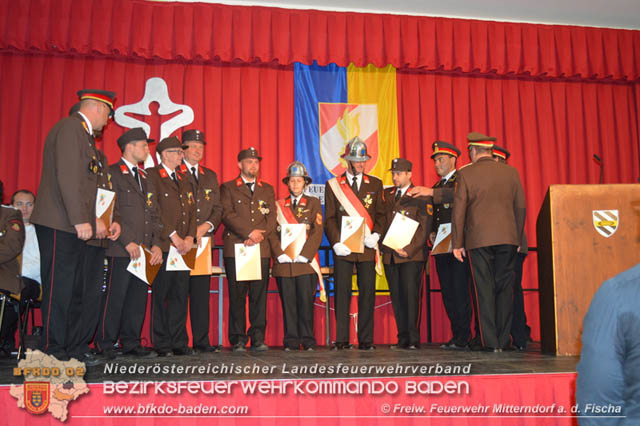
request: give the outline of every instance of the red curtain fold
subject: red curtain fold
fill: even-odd
[[[294,62],[347,65],[352,62],[361,67],[371,63],[379,67],[391,64],[398,68],[416,68],[504,75],[523,75],[635,81],[640,77],[640,31],[568,26],[514,23],[427,17],[304,10],[192,3],[163,3],[134,0],[20,0],[0,0],[0,21],[4,30],[0,32],[0,49],[24,51],[186,61],[234,61],[290,64]]]

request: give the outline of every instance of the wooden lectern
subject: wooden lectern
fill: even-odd
[[[542,351],[559,355],[580,355],[583,320],[593,296],[603,282],[619,273],[628,269],[640,262],[640,184],[614,184],[610,185],[550,185],[537,219],[537,235]]]

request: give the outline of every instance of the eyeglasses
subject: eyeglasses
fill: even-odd
[[[164,152],[173,153],[183,154],[183,151],[178,149],[174,149],[176,150],[167,150]]]

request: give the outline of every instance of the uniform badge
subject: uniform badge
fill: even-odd
[[[619,223],[619,210],[593,210],[592,213],[593,223],[596,231],[601,235],[606,238],[610,237],[617,231]]]
[[[122,174],[129,174],[129,170],[127,166],[123,164],[121,165],[120,166],[120,167]]]
[[[187,195],[187,197],[189,205],[192,205],[194,203],[194,199],[193,194],[192,192],[188,192]]]
[[[444,205],[443,203],[443,207],[446,209],[450,208],[450,204],[449,203],[445,203]]]
[[[433,205],[431,204],[427,204],[427,214],[431,216],[433,215]]]
[[[301,207],[297,207],[297,210],[296,217],[301,218],[303,215],[303,208]]]
[[[152,206],[152,199],[153,193],[149,192],[148,191],[147,196],[146,204],[150,207]]]
[[[209,194],[211,193],[212,189],[205,189],[205,200],[209,201],[210,199],[210,198]]]
[[[270,210],[269,211],[268,205],[265,201],[261,200],[259,200],[258,203],[258,208],[260,212],[264,215],[265,215],[269,214]]]
[[[96,175],[97,175],[98,171],[98,167],[97,163],[95,159],[92,159],[89,163],[88,167],[90,172],[91,172]]]
[[[371,193],[367,193],[366,197],[363,200],[364,207],[368,209],[371,205],[373,202],[373,200],[371,196]]]
[[[18,232],[21,230],[22,225],[20,221],[16,220],[11,220],[13,221],[10,221],[12,230]]]
[[[322,214],[318,213],[316,216],[316,224],[318,225],[322,225],[323,219]]]

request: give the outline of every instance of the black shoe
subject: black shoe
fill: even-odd
[[[480,339],[475,339],[475,338],[471,340],[468,345],[471,351],[482,351],[483,349],[482,343],[481,343]]]
[[[124,353],[125,356],[130,356],[142,358],[151,358],[158,357],[159,355],[156,351],[152,350],[149,350],[140,346],[135,348]]]
[[[289,346],[285,346],[284,349],[285,352],[298,351],[299,349],[299,347]]]
[[[311,345],[303,345],[303,350],[306,351],[315,351],[315,346]]]
[[[158,357],[171,357],[174,355],[172,351],[170,350],[162,350],[156,349],[155,352],[156,352]]]
[[[174,348],[172,351],[174,355],[179,356],[184,356],[193,355],[194,353],[194,351],[189,347],[184,347],[180,348]]]
[[[410,345],[405,349],[410,350],[418,350],[420,346],[419,344],[412,344]]]
[[[487,352],[496,353],[500,353],[504,351],[500,348],[484,347],[483,347],[482,351]]]
[[[75,358],[80,362],[84,363],[86,367],[91,367],[99,365],[105,362],[105,357],[101,355],[98,355],[90,353],[86,353],[76,357],[72,357]]]
[[[331,346],[331,350],[348,350],[352,348],[353,347],[350,343],[346,342],[333,342],[335,343]]]
[[[367,350],[369,351],[377,349],[375,347],[375,346],[370,343],[362,343],[358,345],[358,349],[361,350]]]
[[[251,347],[251,351],[256,352],[261,352],[268,351],[269,349],[269,348],[266,344],[262,343],[261,343],[257,345],[252,344]]]
[[[246,352],[246,345],[243,343],[238,343],[234,345],[232,349],[233,352]]]
[[[116,352],[114,349],[108,348],[110,349],[106,349],[100,353],[106,360],[112,360],[116,358],[117,356]]]
[[[403,350],[408,348],[409,346],[408,344],[404,343],[399,343],[395,345],[391,345],[390,348],[392,350]]]
[[[203,345],[205,346],[196,346],[192,349],[194,349],[194,353],[203,353],[216,352],[216,348],[212,346],[208,345]]]

